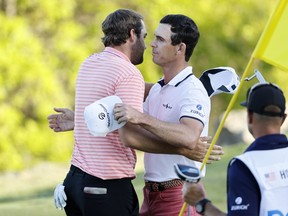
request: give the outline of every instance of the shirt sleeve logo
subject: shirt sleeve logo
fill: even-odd
[[[199,104],[195,107],[199,110],[202,110],[202,105]]]
[[[231,211],[243,211],[248,210],[248,208],[250,204],[243,204],[243,202],[242,197],[237,197],[235,200],[235,204],[237,205],[232,205],[231,207]]]
[[[190,112],[199,116],[202,118],[206,117],[205,116],[202,110],[203,110],[203,109],[202,105],[198,104],[197,106],[196,104],[196,110],[195,108],[190,110]]]

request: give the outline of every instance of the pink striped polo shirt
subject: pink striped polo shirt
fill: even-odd
[[[86,59],[81,65],[76,82],[75,110],[74,147],[71,163],[85,172],[102,179],[116,179],[128,177],[135,177],[134,171],[136,160],[135,150],[124,146],[121,141],[117,130],[111,133],[108,133],[106,137],[95,137],[90,134],[86,126],[83,113],[86,106],[97,100],[110,95],[116,95],[120,97],[124,103],[128,104],[143,113],[144,80],[142,75],[138,69],[131,63],[128,57],[121,52],[110,47],[106,47],[103,52],[93,54]]]

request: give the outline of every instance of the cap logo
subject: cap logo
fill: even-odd
[[[89,130],[90,134],[94,136],[104,137],[109,133],[114,131],[120,128],[125,125],[125,122],[119,123],[118,122],[114,117],[113,110],[116,103],[122,103],[122,101],[119,97],[115,95],[111,95],[100,99],[86,106],[84,112],[84,116],[86,125]]]
[[[106,112],[107,116],[107,122],[108,120],[107,125],[109,128],[111,123],[109,114],[105,106],[102,105],[104,104],[98,104],[103,108],[104,112]],[[105,113],[102,112],[97,116],[102,120],[104,120],[106,116]]]
[[[98,114],[98,118],[101,120],[104,120],[105,116],[105,113],[102,112]]]

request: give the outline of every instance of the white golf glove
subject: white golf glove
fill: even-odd
[[[66,205],[67,196],[66,195],[64,190],[65,186],[62,184],[58,184],[55,189],[54,192],[54,204],[57,209],[63,210]]]

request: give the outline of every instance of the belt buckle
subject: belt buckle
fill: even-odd
[[[153,182],[152,184],[151,182],[150,189],[150,190],[154,192],[163,191],[165,190],[165,185],[162,184],[157,182]]]
[[[154,192],[160,191],[159,190],[159,184],[156,182],[152,182],[150,185],[150,190]]]
[[[164,191],[165,190],[165,186],[163,184],[159,183],[158,189],[160,190],[158,191]]]

